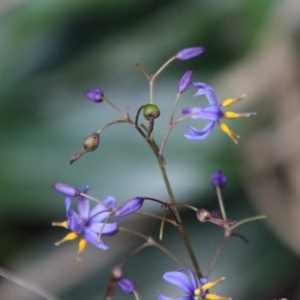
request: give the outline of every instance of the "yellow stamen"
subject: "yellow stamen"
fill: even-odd
[[[81,260],[82,254],[87,245],[87,240],[83,239],[81,239],[78,244],[78,249],[77,260]]]
[[[231,111],[227,111],[226,113],[225,111],[223,117],[230,119],[244,117],[249,117],[253,115],[252,113],[238,113]]]
[[[211,289],[212,287],[224,280],[225,280],[225,277],[221,277],[223,278],[220,278],[216,280],[211,282],[207,282],[207,283],[203,285],[201,289],[204,291]]]
[[[240,97],[234,98],[230,98],[226,99],[221,103],[222,107],[227,107],[235,103],[236,102],[241,100],[247,96],[245,95],[241,95]]]
[[[51,226],[52,224],[52,226],[63,227],[67,229],[68,229],[67,225],[67,221],[64,221],[60,222],[52,222]]]
[[[218,125],[220,129],[230,137],[235,144],[238,144],[238,140],[240,137],[239,135],[230,130],[230,128],[224,123],[219,123]]]
[[[232,300],[232,298],[230,297],[219,296],[214,294],[210,294],[210,293],[206,295],[205,298],[207,300]]]
[[[76,233],[72,232],[68,234],[65,237],[59,241],[55,242],[55,246],[58,246],[67,241],[73,240],[77,238],[78,235]]]

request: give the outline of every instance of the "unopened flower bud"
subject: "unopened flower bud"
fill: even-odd
[[[151,120],[158,118],[160,115],[160,111],[157,105],[153,104],[147,104],[143,106],[143,114],[146,120],[150,121]]]
[[[83,147],[86,151],[94,151],[98,148],[100,141],[100,137],[98,133],[92,133],[84,140]]]
[[[191,48],[187,48],[183,49],[176,54],[175,56],[178,60],[185,61],[183,60],[188,60],[197,56],[202,55],[200,54],[204,53],[205,49],[204,47],[189,47]]]
[[[123,273],[121,268],[119,267],[114,267],[111,272],[111,276],[114,281],[117,282],[118,286],[120,287],[122,291],[128,294],[133,293],[135,289],[135,287],[133,281],[127,278],[123,277]]]
[[[58,182],[53,184],[53,188],[58,192],[64,195],[64,196],[71,197],[76,197],[80,194],[80,190],[72,186],[62,183],[61,183]]]
[[[225,175],[222,171],[218,170],[214,172],[211,177],[210,182],[213,188],[216,188],[218,186],[219,188],[223,188],[227,183],[227,179]]]
[[[87,91],[86,91],[85,95],[87,98],[88,99],[96,103],[101,103],[103,100],[104,96],[104,92],[100,89],[92,89]]]
[[[117,217],[123,217],[127,216],[136,212],[142,207],[144,200],[143,198],[139,197],[135,197],[135,198],[128,200],[121,206],[116,210],[115,215]]]
[[[193,74],[193,71],[191,70],[189,70],[184,73],[184,74],[181,78],[178,84],[178,91],[179,93],[183,93],[189,86],[190,85]]]

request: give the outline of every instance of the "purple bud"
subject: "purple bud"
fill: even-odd
[[[122,278],[118,280],[117,283],[121,290],[125,293],[133,293],[135,289],[135,287],[133,281],[127,278]]]
[[[190,85],[193,74],[193,71],[191,70],[189,70],[185,72],[181,78],[178,84],[178,91],[179,93],[183,93],[189,86]]]
[[[200,54],[204,53],[205,49],[204,47],[189,47],[191,48],[187,48],[183,49],[176,54],[175,57],[179,60],[183,61],[188,60],[197,56],[202,55]]]
[[[127,216],[136,212],[142,207],[144,199],[139,197],[136,197],[127,201],[120,207],[116,210],[115,215],[117,217],[123,217]]]
[[[222,171],[218,170],[214,172],[211,177],[210,182],[214,189],[215,188],[218,186],[218,187],[223,188],[227,183],[227,179],[225,175]]]
[[[55,183],[54,185],[53,183],[53,188],[58,192],[64,195],[64,196],[71,197],[75,197],[79,196],[80,192],[78,189],[66,184],[60,183]]]
[[[86,91],[85,96],[90,100],[96,103],[101,103],[103,100],[104,96],[104,92],[100,89],[93,89]]]

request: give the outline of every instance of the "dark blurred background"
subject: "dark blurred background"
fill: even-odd
[[[65,230],[51,227],[51,222],[65,219],[63,197],[54,192],[50,185],[58,180],[79,187],[90,186],[92,194],[102,199],[109,195],[115,196],[120,203],[136,195],[145,195],[165,199],[166,193],[155,160],[145,144],[129,126],[115,126],[103,133],[99,150],[83,157],[71,167],[67,161],[79,149],[84,137],[119,116],[106,105],[97,105],[85,100],[84,93],[87,89],[98,87],[104,89],[106,96],[133,116],[137,108],[149,101],[148,83],[134,64],[140,61],[150,73],[155,71],[162,63],[182,48],[198,45],[205,46],[207,50],[201,57],[185,62],[176,62],[159,77],[155,91],[155,98],[163,113],[157,125],[157,139],[161,139],[167,120],[163,118],[174,101],[177,81],[186,69],[194,68],[195,80],[207,82],[213,85],[220,99],[247,94],[247,99],[235,106],[236,111],[258,111],[255,119],[230,121],[231,128],[241,134],[242,138],[238,147],[217,130],[205,141],[195,142],[184,139],[185,123],[176,127],[166,147],[167,167],[176,196],[182,202],[209,209],[217,209],[217,199],[209,183],[210,173],[216,169],[222,169],[228,176],[229,184],[224,193],[228,216],[234,220],[258,214],[268,214],[268,220],[244,225],[237,231],[249,239],[249,245],[234,237],[227,244],[210,279],[226,276],[226,280],[212,291],[241,300],[300,299],[300,143],[299,139],[300,125],[299,49],[300,45],[300,5],[298,1],[247,0],[127,1],[66,0],[12,1],[0,2],[0,135],[1,139],[0,158],[1,207],[0,212],[0,264],[17,276],[47,290],[59,299],[102,299],[110,268],[118,264],[140,241],[122,234],[107,240],[111,250],[103,253],[91,245],[87,248],[80,263],[76,261],[77,242],[71,242],[55,248],[54,243],[66,234]],[[166,291],[171,288],[162,281],[163,272],[178,268],[170,260],[153,248],[146,250],[135,257],[124,272],[136,282],[142,299],[155,299],[157,291]],[[203,270],[207,270],[222,235],[221,230],[211,225],[199,224],[189,210],[184,215]],[[42,299],[33,293],[6,279],[0,279],[0,299]],[[147,218],[132,218],[127,225],[157,237],[159,224]],[[176,233],[166,225],[165,244],[183,259],[188,260]],[[180,106],[192,105],[191,94],[186,93]],[[118,292],[115,299],[133,299]],[[154,205],[147,204],[144,210],[154,210]]]

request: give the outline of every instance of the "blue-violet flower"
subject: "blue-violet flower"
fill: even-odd
[[[192,84],[197,90],[194,97],[198,96],[205,95],[210,105],[209,106],[197,107],[186,108],[182,110],[182,114],[186,117],[189,117],[193,119],[202,119],[210,121],[201,131],[193,127],[189,126],[186,134],[185,135],[186,138],[194,140],[201,140],[207,138],[217,123],[218,127],[225,133],[237,144],[240,136],[233,132],[226,124],[221,122],[221,118],[234,119],[232,118],[249,117],[254,115],[257,113],[251,112],[238,113],[231,111],[223,112],[223,108],[227,107],[244,98],[246,96],[242,96],[237,98],[229,98],[225,100],[219,104],[214,90],[211,86],[205,83],[199,82],[193,82]]]
[[[118,230],[118,226],[117,222],[108,223],[107,219],[115,205],[116,200],[112,197],[108,197],[100,203],[96,204],[90,211],[90,206],[89,199],[83,196],[88,192],[88,187],[87,187],[77,199],[77,212],[71,208],[72,201],[76,199],[72,197],[67,197],[65,200],[65,205],[67,220],[60,222],[53,222],[51,225],[63,227],[72,231],[54,245],[58,246],[66,241],[73,240],[80,236],[82,236],[79,242],[78,249],[78,259],[80,259],[83,251],[89,242],[100,249],[105,250],[109,248],[101,239],[102,236],[110,236],[116,234]]]
[[[180,297],[175,297],[177,298],[165,296],[160,293],[158,295],[158,300],[230,300],[233,298],[218,295],[210,293],[209,289],[225,279],[224,277],[210,283],[205,277],[199,280],[196,276],[193,271],[187,268],[183,268],[176,271],[167,272],[162,276],[166,281],[176,286],[182,290],[185,295]],[[188,277],[184,272],[188,273]]]

